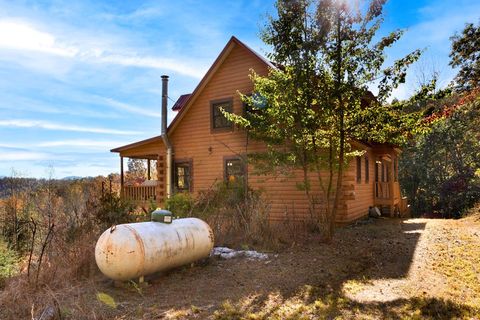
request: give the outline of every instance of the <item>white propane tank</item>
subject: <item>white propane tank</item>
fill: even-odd
[[[98,239],[95,250],[95,258],[97,265],[103,274],[114,280],[126,280],[139,277],[186,264],[208,256],[213,248],[214,242],[213,233],[208,224],[197,218],[174,219],[170,225],[158,222],[147,222],[124,224],[117,225],[105,231]]]

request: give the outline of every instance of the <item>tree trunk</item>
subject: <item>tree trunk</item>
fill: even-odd
[[[342,39],[341,28],[342,20],[340,10],[337,9],[336,42],[336,73],[335,86],[338,104],[339,126],[338,125],[339,133],[339,151],[337,179],[334,202],[329,219],[329,223],[326,241],[331,241],[333,237],[335,228],[335,221],[342,192],[344,157],[345,133],[345,128],[344,119],[345,115],[343,97],[341,90],[342,76]]]
[[[332,211],[331,209],[332,214],[329,220],[329,231],[327,235],[327,240],[331,240],[333,238],[335,227],[335,221],[338,210],[338,208],[342,194],[343,175],[344,159],[345,134],[342,128],[340,131],[339,162],[339,166],[337,176],[337,181],[336,185],[335,196]],[[343,113],[342,111],[341,124],[343,129]]]

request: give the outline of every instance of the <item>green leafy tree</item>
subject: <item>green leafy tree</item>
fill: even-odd
[[[404,82],[408,66],[419,58],[421,52],[417,50],[394,62],[392,66],[384,68],[386,48],[394,44],[402,36],[402,31],[395,31],[384,37],[375,37],[382,22],[382,8],[385,1],[379,0],[371,1],[366,7],[350,6],[350,2],[326,0],[316,2],[304,0],[292,1],[280,0],[276,3],[277,17],[270,17],[262,35],[263,41],[272,47],[272,53],[267,57],[278,66],[265,77],[252,73],[255,94],[244,98],[250,109],[246,116],[228,115],[230,119],[246,129],[253,138],[265,142],[268,151],[252,155],[256,168],[266,173],[301,170],[303,174],[303,182],[297,186],[303,190],[309,201],[310,217],[325,232],[326,240],[333,237],[335,218],[341,197],[344,169],[351,157],[359,154],[351,145],[356,140],[399,143],[417,120],[409,114],[402,113],[398,106],[385,104],[393,89]],[[378,94],[375,98],[368,89],[375,84],[378,88]],[[321,187],[319,192],[312,186],[313,181]]]
[[[452,43],[452,47],[450,55],[451,60],[449,64],[453,67],[459,67],[459,71],[455,79],[457,89],[461,91],[467,91],[475,88],[480,85],[480,25],[475,26],[473,23],[467,23],[461,34],[455,34],[451,39]]]
[[[436,213],[446,218],[461,216],[463,212],[480,200],[480,96],[478,91],[466,95],[450,97],[433,101],[434,104],[441,104],[443,108],[430,114],[425,121],[432,121],[432,128],[412,139],[404,150],[400,164],[400,183],[412,206],[412,212],[416,215]]]

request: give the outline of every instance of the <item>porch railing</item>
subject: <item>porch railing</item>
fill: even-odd
[[[376,198],[383,199],[390,199],[391,197],[390,183],[388,182],[376,182],[375,185],[375,190]]]
[[[124,186],[123,195],[124,198],[133,201],[137,201],[156,200],[156,186]]]

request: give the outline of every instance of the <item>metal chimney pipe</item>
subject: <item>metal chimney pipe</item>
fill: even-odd
[[[162,82],[162,99],[161,120],[161,125],[162,123],[161,131],[162,135],[166,133],[167,129],[167,115],[168,91],[168,82],[169,76],[167,75],[163,75],[161,76]]]
[[[166,147],[166,165],[165,169],[166,195],[167,198],[170,198],[172,189],[172,168],[173,148],[167,134],[167,122],[168,86],[168,75],[161,75],[162,83],[162,102],[161,125],[161,136]]]

